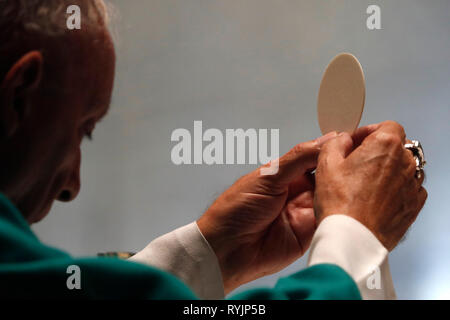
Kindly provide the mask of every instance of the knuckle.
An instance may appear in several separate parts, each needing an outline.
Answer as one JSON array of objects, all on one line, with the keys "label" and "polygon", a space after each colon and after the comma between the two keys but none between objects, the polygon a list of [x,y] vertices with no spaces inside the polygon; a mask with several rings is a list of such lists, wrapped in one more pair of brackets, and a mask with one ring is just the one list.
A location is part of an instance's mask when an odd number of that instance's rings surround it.
[{"label": "knuckle", "polygon": [[398,129],[399,131],[404,133],[404,127],[402,125],[395,121],[391,120],[388,120],[383,122],[383,124],[386,126],[388,126]]},{"label": "knuckle", "polygon": [[424,203],[426,201],[428,197],[428,193],[426,189],[423,187],[421,189],[422,198]]},{"label": "knuckle", "polygon": [[313,141],[303,142],[296,145],[291,149],[292,153],[296,154],[311,153],[316,152],[319,148],[316,140]]},{"label": "knuckle", "polygon": [[344,132],[337,138],[340,139],[342,144],[348,145],[352,146],[353,144],[353,140],[351,135],[347,132]]},{"label": "knuckle", "polygon": [[345,131],[341,133],[339,137],[342,139],[351,139],[351,135],[347,132]]},{"label": "knuckle", "polygon": [[388,131],[392,131],[397,132],[403,141],[406,136],[406,134],[403,126],[397,122],[390,120],[386,120],[388,121],[383,122],[383,126],[391,129]]},{"label": "knuckle", "polygon": [[415,222],[420,213],[420,209],[418,210],[414,210],[416,211],[411,212],[410,221],[410,225]]},{"label": "knuckle", "polygon": [[324,144],[320,149],[321,149],[320,156],[324,154],[327,154],[330,148],[330,143],[328,142]]},{"label": "knuckle", "polygon": [[387,126],[394,125],[396,122],[392,120],[387,120],[385,121],[384,122],[383,120],[382,125]]},{"label": "knuckle", "polygon": [[396,148],[400,149],[399,148],[403,147],[402,140],[398,135],[392,133],[382,132],[381,132],[376,135],[376,140],[379,144],[383,146],[387,146]]}]

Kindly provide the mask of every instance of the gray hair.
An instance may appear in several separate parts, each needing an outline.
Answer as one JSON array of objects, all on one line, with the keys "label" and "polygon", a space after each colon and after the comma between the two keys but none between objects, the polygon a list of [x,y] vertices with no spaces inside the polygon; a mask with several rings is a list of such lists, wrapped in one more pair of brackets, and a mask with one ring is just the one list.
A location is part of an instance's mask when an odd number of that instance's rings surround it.
[{"label": "gray hair", "polygon": [[0,0],[0,82],[16,59],[17,59],[28,50],[40,47],[45,39],[56,38],[63,36],[71,32],[67,27],[67,20],[69,16],[67,12],[68,7],[72,5],[79,5],[81,13],[81,28],[80,32],[94,34],[105,29],[108,25],[109,21],[109,9],[103,0]]},{"label": "gray hair", "polygon": [[108,23],[108,13],[106,3],[102,0],[0,0],[0,33],[9,32],[5,30],[10,30],[13,34],[18,32],[37,33],[48,36],[54,36],[62,34],[67,31],[66,21],[67,17],[67,8],[74,4],[80,5],[83,17],[82,22],[84,28],[88,29],[92,28],[103,27]]}]

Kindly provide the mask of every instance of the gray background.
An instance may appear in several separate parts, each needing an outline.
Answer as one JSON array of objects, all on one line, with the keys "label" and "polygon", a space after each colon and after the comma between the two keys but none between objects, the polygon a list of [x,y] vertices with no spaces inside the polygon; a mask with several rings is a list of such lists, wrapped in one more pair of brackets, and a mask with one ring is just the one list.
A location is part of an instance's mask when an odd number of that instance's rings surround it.
[{"label": "gray background", "polygon": [[[367,124],[392,119],[402,122],[410,138],[419,138],[424,145],[428,161],[426,186],[429,193],[428,202],[404,242],[390,255],[391,268],[399,298],[450,298],[450,241],[449,160],[450,42],[450,0],[418,1],[368,1],[168,0],[112,1],[116,9],[113,26],[117,44],[118,63],[114,101],[109,115],[96,129],[93,143],[83,144],[82,190],[78,198],[70,204],[55,203],[49,218],[33,227],[43,241],[78,255],[90,255],[109,250],[139,250],[155,237],[197,219],[215,198],[241,175],[255,168],[249,165],[175,166],[170,159],[172,131],[177,128],[193,129],[193,120],[202,120],[205,128],[279,128],[281,154],[297,143],[320,135],[315,108],[318,88],[324,68],[335,55],[343,51],[351,52],[359,58],[364,69],[367,83],[366,108],[361,122]],[[366,28],[366,8],[370,3],[381,6],[382,30],[370,31]],[[280,276],[292,273],[305,265],[306,256],[282,272],[256,281],[246,286],[271,286]]]}]

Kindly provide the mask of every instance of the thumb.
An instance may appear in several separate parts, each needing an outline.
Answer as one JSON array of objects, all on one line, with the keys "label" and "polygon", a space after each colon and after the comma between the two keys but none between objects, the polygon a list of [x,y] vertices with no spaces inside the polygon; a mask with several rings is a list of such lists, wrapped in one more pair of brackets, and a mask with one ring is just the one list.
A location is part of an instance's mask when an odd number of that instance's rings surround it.
[{"label": "thumb", "polygon": [[339,134],[336,138],[329,141],[321,148],[321,152],[319,158],[319,162],[320,164],[325,158],[327,163],[336,163],[341,161],[345,159],[351,152],[353,148],[354,144],[351,136],[346,132],[344,132]]},{"label": "thumb", "polygon": [[[337,133],[335,131],[311,141],[301,143],[292,148],[291,150],[277,160],[278,164],[278,171],[274,174],[265,176],[278,185],[287,185],[298,178],[300,176],[304,174],[309,170],[314,169],[317,165],[318,157],[322,146],[328,141],[336,137]],[[266,166],[261,167],[261,173],[265,168]]]}]

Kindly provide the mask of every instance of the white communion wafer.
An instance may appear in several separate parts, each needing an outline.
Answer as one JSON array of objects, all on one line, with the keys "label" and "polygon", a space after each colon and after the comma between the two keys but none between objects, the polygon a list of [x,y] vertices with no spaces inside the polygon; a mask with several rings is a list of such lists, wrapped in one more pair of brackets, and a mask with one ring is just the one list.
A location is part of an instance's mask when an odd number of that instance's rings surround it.
[{"label": "white communion wafer", "polygon": [[342,53],[335,57],[329,64],[324,73],[320,86],[318,98],[318,119],[321,132],[325,134],[332,131],[343,132],[353,132],[358,127],[364,107],[365,97],[365,82],[363,70],[358,60],[352,54],[346,53]]}]

